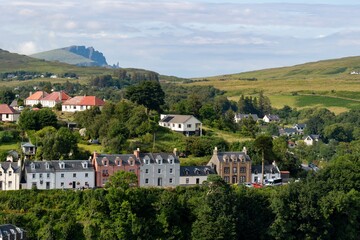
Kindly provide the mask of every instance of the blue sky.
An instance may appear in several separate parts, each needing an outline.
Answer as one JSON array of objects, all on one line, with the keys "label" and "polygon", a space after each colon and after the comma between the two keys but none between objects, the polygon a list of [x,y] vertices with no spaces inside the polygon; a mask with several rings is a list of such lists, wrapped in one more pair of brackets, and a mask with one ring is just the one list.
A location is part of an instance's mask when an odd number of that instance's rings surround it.
[{"label": "blue sky", "polygon": [[17,53],[28,54],[75,45],[92,46],[103,53],[110,64],[119,62],[120,66],[149,69],[167,75],[173,75],[181,77],[202,77],[255,70],[260,69],[285,66],[326,59],[360,55],[360,4],[354,0],[332,1],[319,0],[307,1],[295,0],[291,1],[227,0],[222,1],[210,0],[186,0],[182,1],[148,0],[127,1],[123,0],[66,0],[60,1],[38,0],[29,1],[21,0],[0,0],[0,29],[1,33],[0,48]]}]

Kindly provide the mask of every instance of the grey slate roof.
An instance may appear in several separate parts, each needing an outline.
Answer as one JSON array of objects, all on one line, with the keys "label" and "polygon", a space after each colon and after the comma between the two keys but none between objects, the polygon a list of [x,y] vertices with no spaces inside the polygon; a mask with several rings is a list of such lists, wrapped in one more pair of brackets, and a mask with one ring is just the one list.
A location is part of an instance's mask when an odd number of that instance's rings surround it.
[{"label": "grey slate roof", "polygon": [[9,170],[13,169],[14,172],[17,173],[21,172],[21,168],[18,166],[18,162],[0,162],[0,169],[5,172],[7,172]]},{"label": "grey slate roof", "polygon": [[246,154],[243,152],[219,152],[216,154],[220,162],[225,162],[226,158],[229,162],[234,161],[239,161],[239,162],[243,160],[247,161],[251,161],[250,157]]},{"label": "grey slate roof", "polygon": [[0,238],[3,239],[26,239],[25,232],[24,230],[11,224],[2,224],[4,225],[0,225]]},{"label": "grey slate roof", "polygon": [[254,121],[258,121],[259,118],[257,114],[241,114],[239,113],[235,115],[236,118],[240,120],[245,119],[249,119],[251,116]]},{"label": "grey slate roof", "polygon": [[[271,173],[273,174],[277,173],[281,173],[279,172],[277,167],[271,164],[269,164],[264,166],[264,172],[265,174],[267,173]],[[261,174],[262,170],[262,165],[253,165],[251,171],[252,173],[256,173]]]},{"label": "grey slate roof", "polygon": [[35,147],[35,145],[34,145],[29,142],[22,142],[21,145],[21,147]]},{"label": "grey slate roof", "polygon": [[98,154],[96,157],[95,161],[96,161],[98,166],[103,166],[102,160],[105,158],[108,160],[108,164],[111,165],[116,165],[116,163],[115,161],[119,160],[121,161],[121,165],[130,165],[129,161],[132,159],[135,161],[135,165],[139,165],[140,163],[139,158],[138,160],[134,154]]},{"label": "grey slate roof", "polygon": [[[28,173],[37,173],[41,172],[42,173],[46,172],[65,171],[70,171],[68,172],[77,171],[88,171],[93,169],[93,166],[89,160],[66,160],[62,161],[60,160],[52,160],[50,161],[42,161],[26,162],[25,165],[25,172]],[[64,169],[60,168],[60,164],[58,163],[65,163],[65,167]],[[88,166],[86,167],[88,168],[84,168],[82,164],[84,162],[86,162]],[[33,163],[35,165],[35,169],[30,168],[31,167]],[[49,164],[49,168],[47,170],[46,168],[46,164]]]},{"label": "grey slate roof", "polygon": [[[186,123],[189,119],[194,118],[197,120],[194,116],[190,115],[176,115],[168,114],[170,115],[166,115],[162,120],[161,118],[160,122],[173,123]],[[199,119],[198,121],[200,122]]]},{"label": "grey slate roof", "polygon": [[210,174],[215,174],[215,173],[214,169],[208,166],[180,166],[180,176],[206,176]]}]

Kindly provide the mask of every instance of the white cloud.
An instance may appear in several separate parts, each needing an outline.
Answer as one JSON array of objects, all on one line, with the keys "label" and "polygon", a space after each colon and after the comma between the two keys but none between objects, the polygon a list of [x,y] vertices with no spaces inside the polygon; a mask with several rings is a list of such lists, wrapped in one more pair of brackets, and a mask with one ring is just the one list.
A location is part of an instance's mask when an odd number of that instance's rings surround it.
[{"label": "white cloud", "polygon": [[18,47],[18,53],[28,55],[32,54],[37,52],[37,48],[35,43],[31,41],[29,42],[25,42],[21,43]]}]

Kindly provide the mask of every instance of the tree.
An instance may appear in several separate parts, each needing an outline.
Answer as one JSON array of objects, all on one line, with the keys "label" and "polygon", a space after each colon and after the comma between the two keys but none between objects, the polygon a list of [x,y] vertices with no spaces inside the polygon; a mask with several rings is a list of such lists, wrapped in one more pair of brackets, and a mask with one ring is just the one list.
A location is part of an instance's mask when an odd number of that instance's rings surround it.
[{"label": "tree", "polygon": [[15,93],[14,93],[10,90],[4,90],[0,92],[0,103],[9,104],[7,105],[11,104],[11,103],[15,98]]},{"label": "tree", "polygon": [[161,111],[161,107],[165,102],[164,103],[165,94],[162,89],[159,82],[155,81],[143,81],[139,83],[139,84],[131,86],[126,89],[126,95],[125,93],[126,98],[135,103],[142,105],[151,110],[155,110],[159,112]]},{"label": "tree", "polygon": [[110,177],[108,182],[106,182],[105,187],[108,188],[117,188],[122,190],[126,190],[130,188],[138,185],[138,179],[135,173],[131,172],[122,171],[118,171],[111,176]]},{"label": "tree", "polygon": [[261,183],[263,184],[264,169],[265,159],[265,155],[268,157],[273,155],[272,148],[273,147],[272,138],[269,136],[265,135],[261,135],[257,137],[254,142],[254,147],[256,150],[257,151],[261,153],[262,165]]}]

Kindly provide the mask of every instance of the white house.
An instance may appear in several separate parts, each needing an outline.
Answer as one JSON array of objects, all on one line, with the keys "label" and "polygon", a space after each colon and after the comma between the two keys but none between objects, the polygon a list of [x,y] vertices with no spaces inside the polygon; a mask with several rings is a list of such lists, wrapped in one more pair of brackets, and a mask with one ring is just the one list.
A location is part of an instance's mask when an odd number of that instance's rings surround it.
[{"label": "white house", "polygon": [[238,113],[237,115],[236,113],[234,118],[236,123],[237,123],[244,119],[248,119],[252,118],[254,121],[258,121],[259,119],[258,115],[256,114],[242,114]]},{"label": "white house", "polygon": [[209,166],[184,166],[180,167],[180,185],[196,185],[201,184],[205,181],[207,181],[208,175],[213,174],[215,174],[215,171]]},{"label": "white house", "polygon": [[299,134],[303,134],[306,127],[306,124],[295,124],[294,127],[297,131]]},{"label": "white house", "polygon": [[311,146],[312,145],[320,140],[320,135],[310,134],[312,135],[309,135],[304,138],[304,142],[307,146]]},{"label": "white house", "polygon": [[175,187],[179,185],[180,173],[180,163],[178,157],[173,153],[140,153],[136,157],[140,158],[142,164],[140,168],[139,187]]},{"label": "white house", "polygon": [[275,122],[279,122],[280,120],[279,116],[278,115],[274,115],[268,114],[269,115],[265,115],[263,118],[263,121],[267,123]]},{"label": "white house", "polygon": [[37,104],[41,102],[39,101],[48,95],[48,93],[44,91],[38,91],[33,94],[34,93],[30,92],[30,96],[29,97],[25,99],[25,105],[28,106],[32,106]]},{"label": "white house", "polygon": [[[281,178],[281,173],[274,161],[272,164],[266,165],[264,167],[264,182],[265,182],[269,179],[276,179]],[[251,182],[254,183],[260,183],[261,179],[262,167],[262,165],[255,165],[251,167]]]},{"label": "white house", "polygon": [[21,161],[17,162],[1,162],[0,165],[0,190],[17,190],[20,188],[21,170]]},{"label": "white house", "polygon": [[93,107],[97,106],[101,110],[105,103],[104,101],[94,96],[76,96],[74,97],[69,99],[62,104],[62,111],[65,112],[71,112],[84,111]]},{"label": "white house", "polygon": [[39,189],[66,189],[89,188],[93,188],[95,185],[95,172],[93,166],[90,161],[86,160],[67,160],[61,161],[53,160],[51,161],[43,161],[27,162],[25,165],[25,172],[26,188],[29,189],[35,187]]},{"label": "white house", "polygon": [[7,122],[16,122],[18,119],[20,115],[20,112],[16,111],[14,108],[6,104],[0,104],[0,121]]},{"label": "white house", "polygon": [[70,96],[65,93],[66,92],[61,91],[59,92],[53,92],[50,94],[44,97],[40,100],[40,104],[41,103],[43,107],[50,107],[50,108],[54,107],[57,103],[61,103],[71,98],[70,97]]},{"label": "white house", "polygon": [[183,115],[161,114],[159,124],[160,126],[169,128],[170,129],[177,132],[180,132],[188,136],[196,134],[201,136],[202,134],[202,124],[198,119],[191,115]]}]

